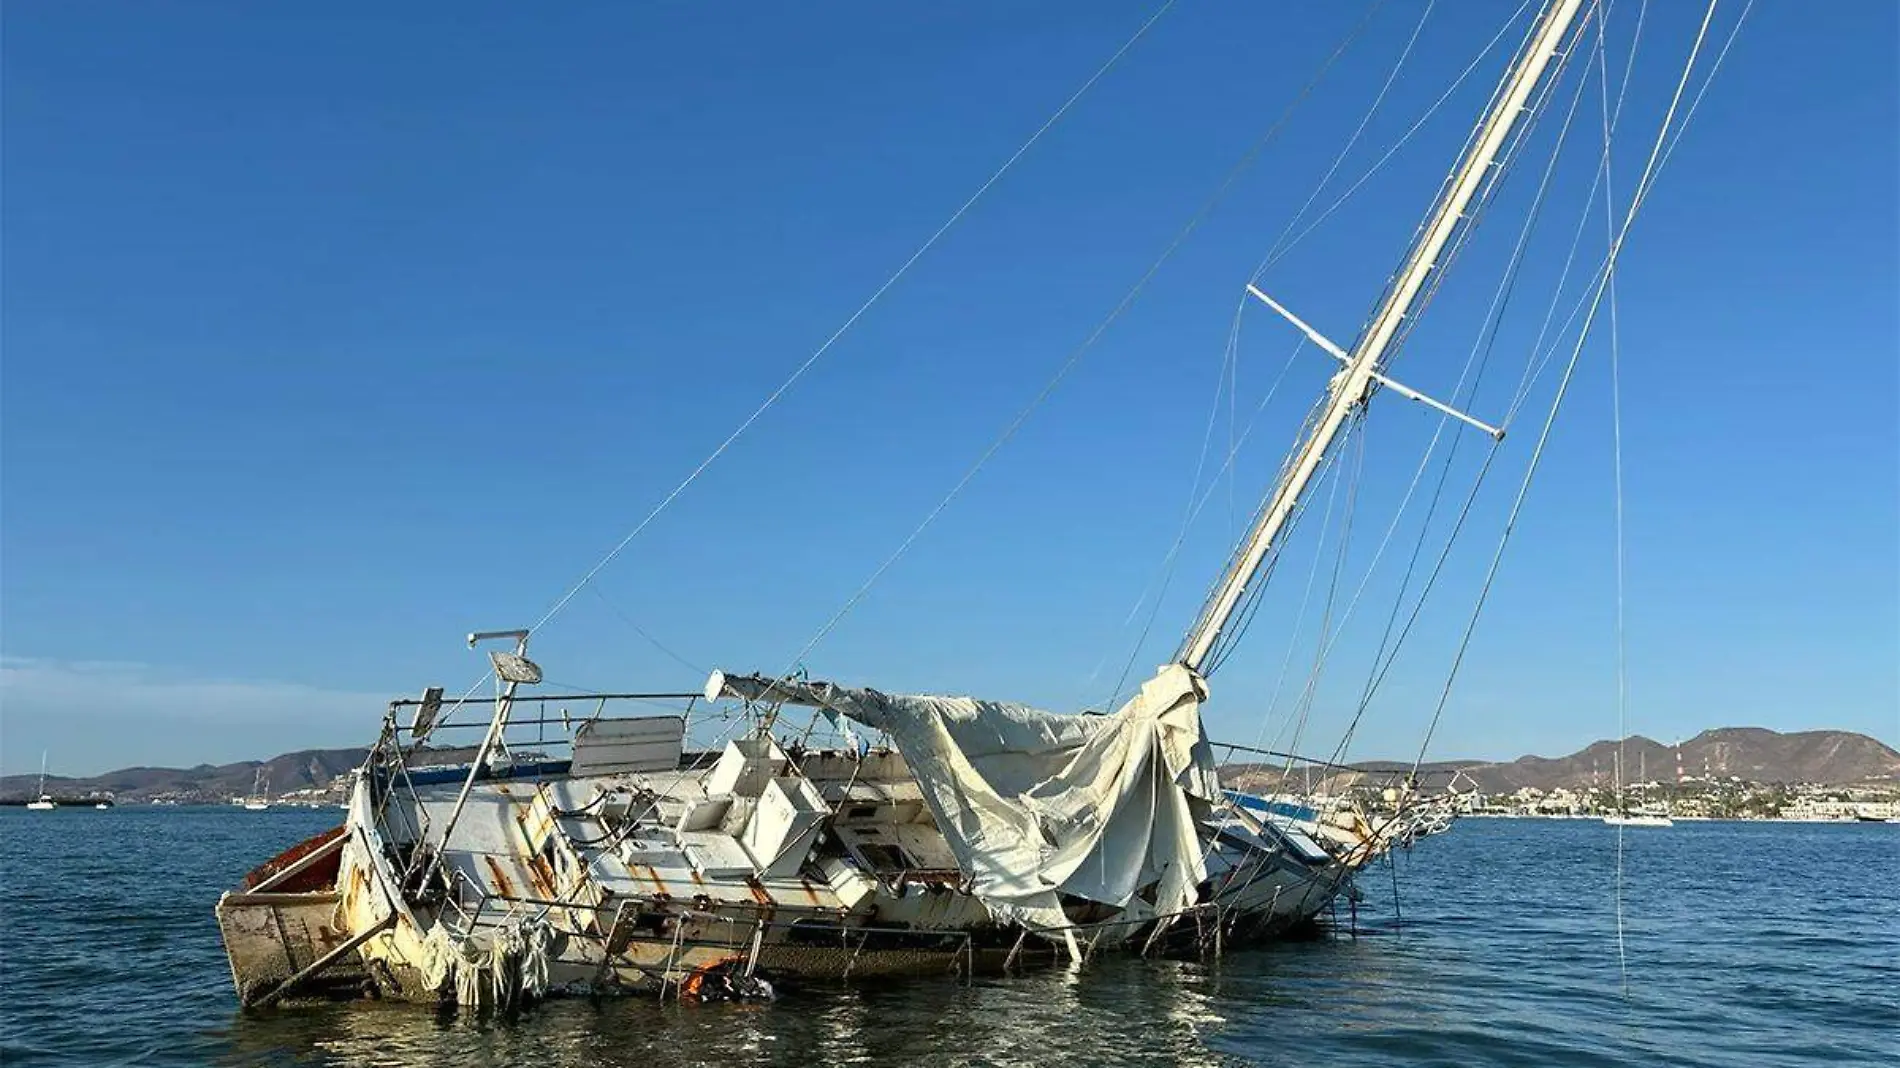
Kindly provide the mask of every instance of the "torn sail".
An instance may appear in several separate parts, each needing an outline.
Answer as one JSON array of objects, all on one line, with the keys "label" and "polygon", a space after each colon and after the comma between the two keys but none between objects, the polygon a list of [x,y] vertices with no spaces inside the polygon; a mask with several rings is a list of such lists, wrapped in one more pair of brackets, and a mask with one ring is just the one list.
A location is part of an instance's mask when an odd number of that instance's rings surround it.
[{"label": "torn sail", "polygon": [[979,899],[998,917],[1041,929],[1067,926],[1057,895],[1069,895],[1120,908],[1131,921],[1172,914],[1191,906],[1207,870],[1198,826],[1219,794],[1216,771],[1198,712],[1207,692],[1201,678],[1182,665],[1167,665],[1118,711],[1106,716],[1060,715],[1017,704],[958,697],[893,695],[824,683],[789,683],[713,674],[707,696],[763,697],[826,708],[889,735],[915,775],[940,829]]}]

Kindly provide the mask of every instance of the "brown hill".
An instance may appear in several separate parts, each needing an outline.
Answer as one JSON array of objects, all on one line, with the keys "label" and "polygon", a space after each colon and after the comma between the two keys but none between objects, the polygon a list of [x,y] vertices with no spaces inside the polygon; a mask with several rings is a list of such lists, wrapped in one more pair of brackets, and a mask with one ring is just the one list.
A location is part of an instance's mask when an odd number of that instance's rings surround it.
[{"label": "brown hill", "polygon": [[[1731,727],[1708,730],[1674,747],[1638,735],[1621,743],[1625,782],[1675,780],[1679,754],[1683,776],[1733,777],[1757,783],[1810,783],[1834,785],[1900,782],[1900,752],[1869,736],[1841,731],[1778,732],[1762,728]],[[1446,761],[1421,765],[1421,779],[1428,788],[1440,786],[1459,770],[1489,794],[1529,787],[1546,790],[1561,787],[1608,786],[1616,781],[1619,743],[1603,739],[1563,758],[1525,756],[1509,762]],[[1382,782],[1410,770],[1410,764],[1369,760],[1327,773],[1316,769],[1311,776],[1296,766],[1290,782],[1336,789],[1361,782]],[[1242,789],[1268,789],[1283,781],[1282,766],[1232,764],[1222,772],[1225,781]]]},{"label": "brown hill", "polygon": [[[90,777],[46,776],[46,792],[61,798],[76,798],[108,793],[121,800],[142,800],[163,796],[186,800],[217,801],[250,793],[257,768],[264,767],[272,796],[329,785],[337,776],[360,766],[369,755],[366,748],[293,751],[264,761],[247,761],[221,765],[200,765],[190,768],[130,767]],[[0,777],[0,800],[20,801],[30,798],[38,788],[38,775]],[[446,749],[430,755],[445,762],[472,759],[472,749]]]},{"label": "brown hill", "polygon": [[[1762,728],[1719,728],[1706,731],[1674,747],[1638,735],[1624,740],[1621,746],[1624,781],[1674,781],[1679,766],[1684,777],[1734,777],[1758,783],[1808,783],[1839,784],[1900,781],[1900,752],[1869,736],[1841,731],[1778,732]],[[1475,766],[1467,771],[1485,790],[1498,791],[1529,787],[1544,789],[1608,784],[1615,780],[1619,745],[1615,740],[1602,740],[1557,760],[1526,755],[1513,762]]]},{"label": "brown hill", "polygon": [[[1777,732],[1769,729],[1732,727],[1708,730],[1679,745],[1682,772],[1689,776],[1735,777],[1757,783],[1900,783],[1900,752],[1871,737],[1846,731]],[[210,801],[248,794],[257,768],[265,766],[273,795],[329,785],[336,776],[363,764],[366,748],[294,751],[271,759],[186,769],[132,767],[88,778],[47,777],[47,791],[63,798],[110,793],[125,801],[164,796]],[[1607,785],[1615,780],[1618,742],[1604,739],[1561,759],[1525,756],[1509,762],[1443,761],[1422,766],[1427,786],[1439,786],[1459,770],[1486,792]],[[1622,743],[1626,781],[1675,779],[1678,748],[1634,735]],[[1358,781],[1381,781],[1410,770],[1408,763],[1368,760],[1334,772],[1295,770],[1291,782],[1336,788]],[[1236,788],[1260,790],[1275,787],[1281,780],[1281,765],[1236,765],[1224,768],[1223,779]],[[0,799],[23,802],[37,789],[38,775],[0,777]],[[469,760],[473,750],[463,749],[430,754],[444,763]]]}]

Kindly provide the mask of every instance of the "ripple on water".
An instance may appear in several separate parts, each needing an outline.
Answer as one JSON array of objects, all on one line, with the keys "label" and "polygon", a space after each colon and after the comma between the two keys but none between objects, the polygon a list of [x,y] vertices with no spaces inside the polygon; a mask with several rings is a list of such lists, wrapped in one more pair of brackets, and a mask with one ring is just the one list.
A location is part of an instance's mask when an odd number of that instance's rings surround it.
[{"label": "ripple on water", "polygon": [[133,808],[39,814],[0,809],[1,1061],[7,1065],[512,1065],[659,1068],[688,1064],[1177,1065],[1276,1064],[1646,1066],[1847,1066],[1899,1063],[1900,903],[1894,894],[1900,827],[1698,824],[1624,838],[1624,958],[1617,956],[1616,834],[1596,823],[1471,820],[1395,859],[1398,909],[1387,869],[1367,873],[1359,936],[1284,945],[1201,964],[1104,958],[1080,976],[1054,971],[992,981],[919,980],[793,990],[773,1006],[684,1006],[640,1000],[553,1002],[510,1022],[445,1019],[410,1006],[365,1003],[246,1017],[236,1014],[210,905],[256,861],[336,821],[336,812]]}]

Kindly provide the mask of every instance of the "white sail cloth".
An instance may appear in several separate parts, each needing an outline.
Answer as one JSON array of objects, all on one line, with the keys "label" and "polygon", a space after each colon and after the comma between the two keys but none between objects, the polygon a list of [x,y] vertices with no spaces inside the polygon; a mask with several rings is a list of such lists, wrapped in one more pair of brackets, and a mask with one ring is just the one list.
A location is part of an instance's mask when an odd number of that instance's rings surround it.
[{"label": "white sail cloth", "polygon": [[1184,666],[1167,665],[1118,711],[1106,716],[1052,714],[1022,705],[957,697],[886,695],[874,690],[826,686],[829,707],[891,736],[916,777],[941,831],[965,871],[972,876],[972,890],[995,915],[1044,930],[1068,926],[1056,894],[1067,894],[1123,909],[1125,920],[1170,915],[1191,906],[1207,871],[1197,824],[1218,796],[1218,778],[1198,712],[1206,693],[1204,681]]}]

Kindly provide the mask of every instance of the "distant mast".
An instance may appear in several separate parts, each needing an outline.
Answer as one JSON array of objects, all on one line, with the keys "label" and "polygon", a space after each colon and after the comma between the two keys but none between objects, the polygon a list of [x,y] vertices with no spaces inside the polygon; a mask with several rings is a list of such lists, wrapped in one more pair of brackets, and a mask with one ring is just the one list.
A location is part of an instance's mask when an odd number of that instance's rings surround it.
[{"label": "distant mast", "polygon": [[1583,0],[1550,0],[1530,44],[1477,129],[1471,149],[1458,166],[1381,308],[1349,354],[1250,285],[1248,289],[1345,365],[1329,383],[1330,400],[1323,414],[1291,459],[1286,476],[1262,510],[1246,541],[1242,543],[1179,649],[1175,660],[1203,677],[1211,670],[1209,661],[1250,586],[1346,420],[1368,400],[1376,384],[1422,402],[1500,438],[1503,433],[1381,375],[1381,362],[1444,250],[1461,229],[1467,208],[1492,176],[1491,169],[1577,16]]},{"label": "distant mast", "polygon": [[57,809],[57,804],[51,796],[46,793],[45,786],[48,754],[43,749],[38,794],[36,800],[29,802],[26,807],[31,810],[43,811]]},{"label": "distant mast", "polygon": [[267,765],[258,767],[254,773],[254,780],[251,795],[244,800],[243,806],[247,811],[266,811],[270,806],[267,770]]}]

